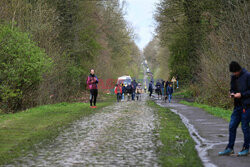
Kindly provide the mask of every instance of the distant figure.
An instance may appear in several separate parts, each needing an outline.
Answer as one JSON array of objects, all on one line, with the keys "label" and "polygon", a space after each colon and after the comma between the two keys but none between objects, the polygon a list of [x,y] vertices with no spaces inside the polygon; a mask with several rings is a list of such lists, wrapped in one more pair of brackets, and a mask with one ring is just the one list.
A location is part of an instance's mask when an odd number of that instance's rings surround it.
[{"label": "distant figure", "polygon": [[135,100],[135,93],[137,85],[138,85],[136,81],[135,82],[135,78],[131,83],[132,87],[132,91],[133,89],[132,94],[132,100]]},{"label": "distant figure", "polygon": [[247,70],[243,68],[236,62],[232,61],[229,66],[229,69],[232,74],[231,78],[231,82],[230,97],[234,99],[234,108],[229,125],[229,141],[227,146],[224,151],[220,152],[219,151],[219,155],[229,155],[234,153],[234,147],[236,136],[237,129],[240,123],[241,123],[242,129],[244,136],[244,142],[242,150],[238,152],[238,156],[247,156],[249,152],[250,136],[250,125],[249,127],[250,119],[250,74]]},{"label": "distant figure", "polygon": [[120,84],[116,84],[115,91],[116,96],[117,94],[117,102],[120,102],[122,91],[122,86],[121,88]]},{"label": "distant figure", "polygon": [[[97,85],[99,81],[98,80],[97,76],[95,74],[94,69],[91,69],[90,74],[87,79],[87,83],[88,87],[90,90],[90,107],[92,108],[96,108],[96,102],[98,94],[98,89]],[[94,107],[93,104],[93,99],[94,101]]]},{"label": "distant figure", "polygon": [[167,101],[168,97],[168,90],[167,90],[169,86],[169,81],[166,81],[165,84],[165,101]]},{"label": "distant figure", "polygon": [[164,99],[163,96],[164,98],[164,86],[165,82],[166,81],[162,80],[161,87],[161,98]]},{"label": "distant figure", "polygon": [[155,91],[158,95],[158,100],[159,98],[159,97],[161,94],[161,88],[162,86],[160,82],[158,80],[155,86],[156,87]]},{"label": "distant figure", "polygon": [[149,84],[148,91],[150,92],[149,96],[151,97],[152,96],[153,88],[153,84],[151,80]]},{"label": "distant figure", "polygon": [[127,100],[130,101],[130,98],[133,92],[133,89],[131,84],[129,83],[126,88]]},{"label": "distant figure", "polygon": [[179,79],[178,74],[176,77],[177,89],[179,88]]},{"label": "distant figure", "polygon": [[140,83],[139,83],[137,87],[136,88],[136,95],[137,101],[140,100],[141,100],[141,95],[143,90]]},{"label": "distant figure", "polygon": [[126,92],[126,88],[123,82],[122,87],[122,100],[124,100],[124,96]]},{"label": "distant figure", "polygon": [[169,103],[171,103],[172,96],[173,92],[173,88],[172,83],[170,83],[167,89],[167,91]]}]

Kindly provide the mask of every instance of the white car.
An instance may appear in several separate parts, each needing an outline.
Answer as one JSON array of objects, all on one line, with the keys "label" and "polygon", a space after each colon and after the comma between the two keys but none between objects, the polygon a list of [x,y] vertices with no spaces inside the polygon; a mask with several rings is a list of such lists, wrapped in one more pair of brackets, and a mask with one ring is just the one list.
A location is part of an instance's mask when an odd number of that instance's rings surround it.
[{"label": "white car", "polygon": [[118,84],[119,84],[123,83],[125,86],[125,87],[129,84],[131,84],[132,80],[133,79],[129,76],[122,76],[118,78],[117,83]]}]

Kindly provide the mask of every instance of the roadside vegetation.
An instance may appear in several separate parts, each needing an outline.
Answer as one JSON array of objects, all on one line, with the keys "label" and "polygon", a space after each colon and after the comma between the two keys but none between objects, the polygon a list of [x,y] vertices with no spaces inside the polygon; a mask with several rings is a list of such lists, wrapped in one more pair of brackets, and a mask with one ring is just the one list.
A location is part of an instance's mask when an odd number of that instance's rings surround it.
[{"label": "roadside vegetation", "polygon": [[140,52],[134,41],[134,34],[131,28],[124,18],[125,13],[124,9],[125,5],[119,3],[119,0],[103,1],[77,0],[52,0],[37,0],[33,1],[21,0],[1,0],[0,5],[0,111],[6,113],[12,113],[34,107],[39,105],[60,103],[61,102],[72,102],[72,99],[82,97],[88,97],[83,93],[86,88],[86,79],[89,74],[90,69],[94,68],[97,75],[103,88],[111,86],[117,77],[125,74],[137,78],[139,73],[138,67],[140,67]]},{"label": "roadside vegetation", "polygon": [[63,128],[67,128],[71,123],[81,118],[97,112],[104,107],[112,104],[114,100],[113,96],[107,96],[105,102],[100,102],[97,109],[92,109],[89,107],[89,103],[63,103],[55,104],[40,106],[33,108],[20,112],[12,114],[4,114],[0,115],[0,165],[6,164],[15,158],[22,156],[24,156],[26,152],[35,148],[36,144],[40,143],[38,146],[42,143],[51,142],[60,132]]},{"label": "roadside vegetation", "polygon": [[159,138],[162,143],[158,151],[159,151],[159,159],[160,163],[162,166],[171,167],[199,167],[203,166],[201,161],[195,149],[195,143],[191,137],[187,129],[179,117],[179,116],[172,112],[168,109],[163,107],[158,106],[155,102],[151,101],[147,101],[148,105],[154,109],[158,116],[160,125],[159,126]]},{"label": "roadside vegetation", "polygon": [[[249,25],[250,19],[249,14],[250,1],[248,0],[196,0],[161,0],[157,6],[155,17],[157,23],[156,34],[155,38],[146,46],[143,53],[148,61],[149,66],[155,77],[159,79],[170,80],[174,76],[178,76],[180,88],[186,87],[186,89],[190,89],[195,92],[194,97],[196,101],[213,106],[217,106],[227,109],[232,107],[232,102],[228,97],[230,82],[230,75],[228,66],[231,61],[237,61],[245,68],[250,71],[250,57],[249,53],[250,37],[250,32]],[[184,93],[184,96],[188,95]]]}]

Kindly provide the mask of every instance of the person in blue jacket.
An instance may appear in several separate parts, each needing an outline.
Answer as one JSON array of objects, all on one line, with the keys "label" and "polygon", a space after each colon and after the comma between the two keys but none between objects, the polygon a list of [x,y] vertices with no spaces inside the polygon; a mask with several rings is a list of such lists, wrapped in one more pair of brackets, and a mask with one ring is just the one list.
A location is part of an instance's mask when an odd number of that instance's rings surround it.
[{"label": "person in blue jacket", "polygon": [[173,92],[173,87],[171,82],[167,88],[167,91],[169,103],[171,103],[172,96]]},{"label": "person in blue jacket", "polygon": [[233,61],[229,64],[229,69],[232,74],[231,78],[231,82],[230,97],[234,99],[234,108],[229,125],[229,141],[227,146],[224,151],[220,152],[219,151],[219,155],[229,155],[234,153],[234,147],[236,136],[236,132],[239,125],[241,122],[242,129],[244,136],[244,142],[242,150],[238,152],[238,156],[244,156],[248,155],[249,151],[250,137],[250,129],[249,125],[250,121],[250,73],[245,69],[240,66],[237,62]]},{"label": "person in blue jacket", "polygon": [[148,91],[150,92],[149,94],[150,98],[152,96],[153,88],[153,82],[151,80],[149,84]]}]

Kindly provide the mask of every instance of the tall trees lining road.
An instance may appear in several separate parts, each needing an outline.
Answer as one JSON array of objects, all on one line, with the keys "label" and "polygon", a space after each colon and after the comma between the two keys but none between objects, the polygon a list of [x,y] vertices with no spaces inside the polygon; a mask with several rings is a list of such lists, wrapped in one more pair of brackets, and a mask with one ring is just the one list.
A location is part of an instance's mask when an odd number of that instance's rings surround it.
[{"label": "tall trees lining road", "polygon": [[[229,62],[233,60],[239,61],[244,67],[250,70],[250,57],[249,53],[250,37],[250,25],[249,0],[188,0],[161,0],[156,11],[155,18],[158,24],[156,31],[157,35],[153,41],[159,40],[155,47],[158,47],[157,52],[153,54],[149,52],[148,48],[152,48],[156,43],[152,42],[145,48],[144,53],[149,58],[159,60],[152,62],[154,67],[159,67],[154,69],[158,77],[162,77],[167,76],[172,77],[178,75],[181,81],[182,85],[194,85],[199,88],[198,95],[201,101],[224,107],[229,107],[230,102],[227,97],[230,77],[228,67]],[[159,62],[165,62],[165,64],[159,64]]]},{"label": "tall trees lining road", "polygon": [[[99,77],[103,79],[114,78],[125,73],[133,76],[137,76],[140,56],[140,52],[133,40],[133,33],[124,18],[123,9],[118,0],[102,0],[98,1],[82,0],[11,0],[0,0],[0,47],[1,51],[0,56],[1,71],[0,74],[0,98],[1,110],[7,112],[12,112],[37,105],[71,100],[75,95],[76,97],[81,90],[85,89],[85,81],[90,69],[95,68]],[[6,58],[7,56],[13,60],[12,62],[21,62],[27,59],[27,55],[31,59],[39,62],[33,62],[42,64],[41,60],[35,59],[38,57],[45,59],[50,63],[45,63],[43,72],[38,74],[41,79],[40,81],[30,78],[26,78],[32,87],[27,87],[26,82],[16,83],[13,75],[7,72],[11,70],[18,71],[19,67],[18,64],[12,64]],[[36,53],[28,49],[36,45]],[[18,80],[22,80],[22,75],[17,75]],[[20,36],[16,36],[12,34],[19,34]],[[4,50],[1,48],[6,48],[9,50]],[[25,48],[26,44],[30,46]],[[22,36],[22,39],[17,39]]]}]

